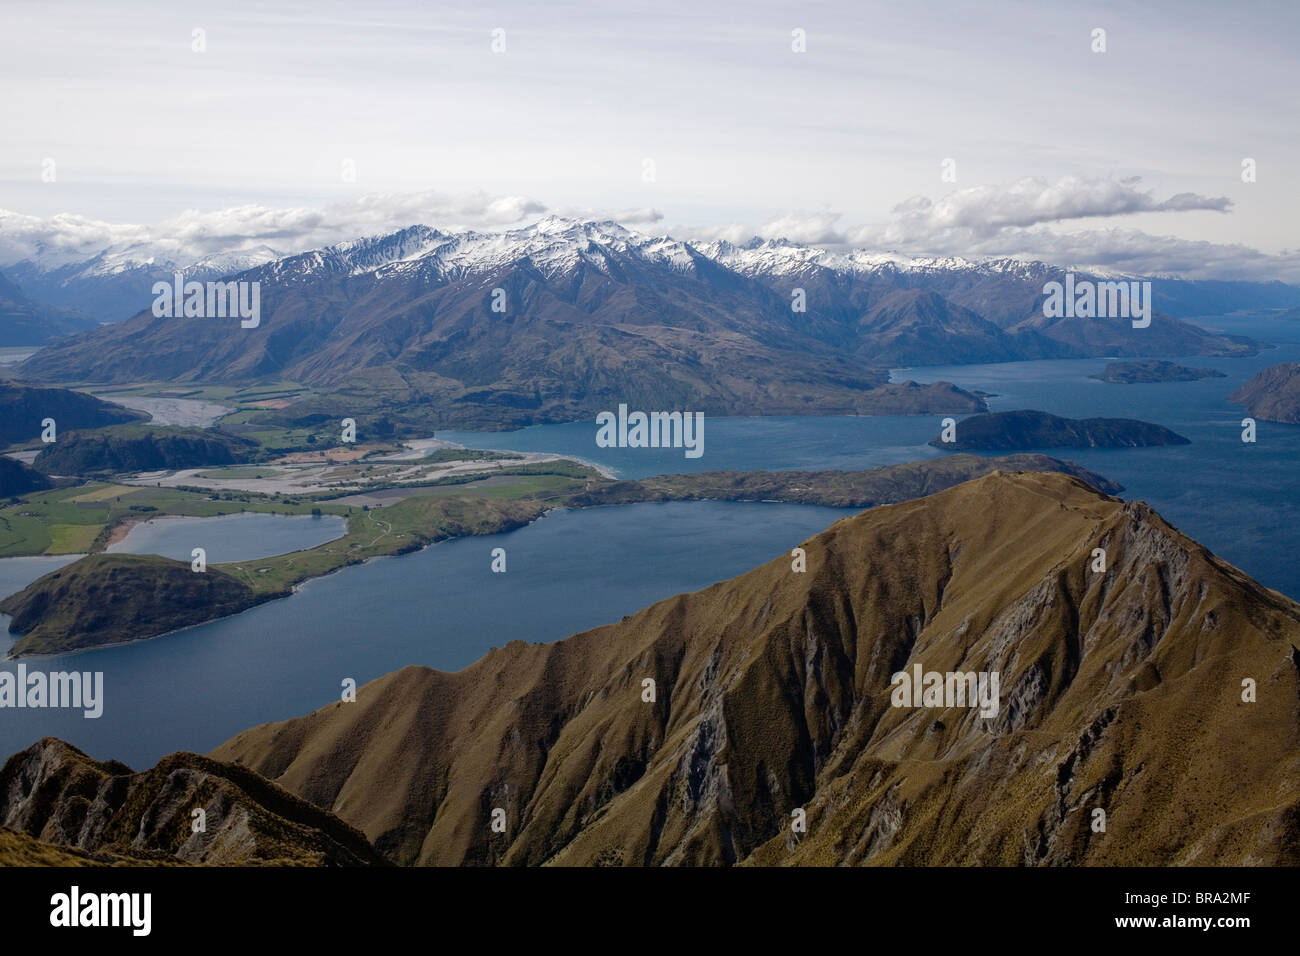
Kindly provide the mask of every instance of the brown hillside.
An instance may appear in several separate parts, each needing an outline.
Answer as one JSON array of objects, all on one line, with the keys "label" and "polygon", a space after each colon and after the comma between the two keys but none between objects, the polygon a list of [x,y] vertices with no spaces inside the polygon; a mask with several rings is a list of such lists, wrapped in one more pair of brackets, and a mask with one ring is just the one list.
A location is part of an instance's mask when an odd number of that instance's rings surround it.
[{"label": "brown hillside", "polygon": [[[1123,503],[1060,474],[998,472],[923,499],[872,509],[806,541],[807,573],[794,573],[786,555],[731,581],[661,602],[621,621],[546,646],[514,642],[455,674],[410,667],[366,684],[353,704],[336,703],[300,719],[248,729],[212,754],[250,767],[354,825],[397,862],[429,864],[1201,864],[1300,863],[1299,607],[1216,558],[1140,503]],[[990,720],[969,709],[891,708],[890,675],[917,662],[927,671],[996,670],[1001,674],[1000,712]],[[791,833],[791,811],[806,809],[807,834]],[[1096,546],[1109,553],[1106,573],[1089,570]],[[1258,703],[1241,702],[1242,680],[1258,683]],[[657,680],[657,702],[642,703],[642,679]],[[507,833],[489,829],[495,807],[506,810]],[[1105,833],[1089,828],[1094,807],[1108,813]]]},{"label": "brown hillside", "polygon": [[[0,770],[0,824],[41,841],[37,847],[8,837],[0,846],[6,852],[60,858],[68,851],[107,861],[208,863],[226,865],[382,865],[386,863],[355,829],[242,767],[227,766],[197,754],[180,752],[167,756],[149,771],[136,772],[115,761],[99,762],[59,739],[45,738],[8,760]],[[205,832],[193,833],[192,810],[205,810]]]}]

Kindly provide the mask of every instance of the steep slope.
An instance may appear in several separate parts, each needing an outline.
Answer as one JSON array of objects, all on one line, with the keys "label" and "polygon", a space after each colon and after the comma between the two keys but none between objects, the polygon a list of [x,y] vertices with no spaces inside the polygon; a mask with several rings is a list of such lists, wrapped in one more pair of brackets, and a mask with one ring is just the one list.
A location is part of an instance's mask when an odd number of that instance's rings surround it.
[{"label": "steep slope", "polygon": [[1259,419],[1300,425],[1300,363],[1281,363],[1267,368],[1258,373],[1228,397],[1228,401],[1246,406],[1247,414]]},{"label": "steep slope", "polygon": [[952,303],[932,291],[903,288],[884,296],[858,322],[862,337],[858,352],[866,360],[885,365],[926,365],[1005,362],[1031,358],[1063,358],[1073,356],[1071,349],[1031,331],[1018,335],[1009,334],[972,311]]},{"label": "steep slope", "polygon": [[[396,862],[434,864],[723,864],[727,863],[1128,864],[1300,862],[1300,729],[1297,725],[1300,607],[1222,562],[1139,503],[1122,503],[1060,474],[996,473],[924,499],[868,510],[805,542],[807,572],[796,573],[787,554],[739,578],[664,601],[615,623],[546,646],[512,642],[456,674],[408,667],[363,686],[355,703],[335,703],[306,717],[250,729],[217,748],[212,756],[252,768],[356,826]],[[891,674],[913,668],[1000,673],[1000,711],[988,719],[965,707],[918,709],[891,706]],[[806,810],[807,834],[791,833],[792,811]],[[1246,677],[1258,683],[1258,703],[1241,702]],[[1105,833],[1091,831],[1094,808],[1109,814]],[[1092,571],[1095,548],[1106,549],[1106,571]],[[490,829],[495,808],[505,811],[505,833]],[[643,701],[645,679],[656,681],[655,701]]]},{"label": "steep slope", "polygon": [[[121,763],[96,761],[63,741],[48,737],[9,759],[0,770],[0,824],[51,845],[101,856],[130,858],[132,862],[175,862],[229,865],[383,865],[387,864],[352,827],[251,772],[190,753],[171,754],[148,771],[136,773]],[[203,831],[195,833],[193,810],[204,810]]]}]

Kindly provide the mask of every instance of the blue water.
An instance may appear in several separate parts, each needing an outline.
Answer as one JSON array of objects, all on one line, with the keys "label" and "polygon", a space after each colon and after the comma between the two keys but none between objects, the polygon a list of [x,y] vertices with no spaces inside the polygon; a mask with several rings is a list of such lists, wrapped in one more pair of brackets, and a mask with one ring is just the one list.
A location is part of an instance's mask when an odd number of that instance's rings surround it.
[{"label": "blue water", "polygon": [[[1024,362],[989,365],[896,369],[893,380],[945,381],[994,394],[988,401],[991,411],[1034,408],[1069,417],[1125,417],[1162,424],[1192,441],[1191,445],[1136,449],[1035,449],[1079,463],[1125,486],[1123,497],[1145,500],[1177,527],[1268,586],[1300,599],[1300,563],[1291,561],[1300,520],[1300,426],[1258,421],[1255,444],[1241,442],[1243,409],[1224,399],[1258,371],[1274,363],[1300,361],[1300,342],[1291,341],[1249,358],[1187,358],[1183,364],[1218,369],[1228,377],[1195,381],[1130,385],[1107,384],[1088,377],[1105,367],[1105,359]],[[534,427],[499,433],[439,432],[440,438],[478,448],[553,452],[583,457],[626,477],[705,470],[859,469],[936,457],[946,453],[926,443],[939,435],[941,415],[904,417],[708,418],[705,423],[705,453],[700,459],[685,460],[679,450],[597,448],[595,422]],[[1256,326],[1228,325],[1228,331],[1261,335]],[[1269,337],[1300,339],[1288,324]]]},{"label": "blue water", "polygon": [[[103,717],[86,720],[79,712],[0,709],[0,754],[8,756],[47,734],[62,737],[99,759],[116,758],[140,768],[177,749],[205,751],[254,724],[300,715],[337,699],[345,676],[364,682],[411,663],[456,671],[509,640],[548,641],[619,618],[663,598],[730,578],[783,553],[853,510],[781,504],[710,502],[677,502],[557,512],[509,534],[452,540],[410,555],[376,560],[307,582],[298,593],[235,616],[149,641],[75,655],[25,660],[29,669],[103,671],[106,701]],[[491,551],[498,546],[507,549],[507,573],[491,573]]]},{"label": "blue water", "polygon": [[138,554],[154,554],[190,562],[193,548],[200,547],[205,550],[207,562],[211,564],[252,559],[309,549],[342,536],[346,531],[346,519],[336,515],[301,516],[247,512],[217,517],[171,517],[155,519],[135,525],[124,538],[106,550]]}]

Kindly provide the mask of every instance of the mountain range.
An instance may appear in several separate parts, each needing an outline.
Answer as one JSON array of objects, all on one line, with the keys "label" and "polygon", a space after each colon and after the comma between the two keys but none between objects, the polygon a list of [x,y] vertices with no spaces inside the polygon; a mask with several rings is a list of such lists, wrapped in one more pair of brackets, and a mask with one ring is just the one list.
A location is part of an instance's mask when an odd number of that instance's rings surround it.
[{"label": "mountain range", "polygon": [[[474,269],[536,252],[557,235],[570,230],[599,235],[601,241],[655,250],[682,263],[692,254],[706,257],[739,273],[778,284],[792,277],[815,277],[824,286],[842,288],[863,281],[893,288],[928,289],[1003,326],[1022,320],[1045,281],[1060,277],[1063,269],[1037,261],[1009,258],[913,257],[861,249],[839,250],[778,239],[753,239],[746,243],[682,241],[633,233],[614,223],[549,217],[536,224],[502,233],[442,232],[421,226],[413,227],[423,237],[434,235],[463,246],[453,257],[460,269]],[[66,247],[45,243],[16,242],[0,247],[0,266],[35,299],[93,316],[96,321],[113,322],[138,314],[152,299],[152,284],[180,271],[198,282],[218,279],[298,255],[296,250],[277,249],[267,244],[234,243],[224,249],[177,240],[152,240],[136,235],[129,238]],[[1280,282],[1189,280],[1166,275],[1154,283],[1155,309],[1180,319],[1231,312],[1300,308],[1300,289]],[[369,248],[374,265],[391,259],[383,250],[393,238],[400,244],[409,243],[412,229],[336,246]],[[422,255],[424,242],[418,239],[405,255]]]},{"label": "mountain range", "polygon": [[889,388],[889,367],[1100,355],[1251,354],[1255,345],[1157,313],[1149,328],[1133,329],[1128,319],[1044,319],[1041,280],[1061,272],[1034,263],[898,263],[859,255],[833,257],[805,247],[769,242],[744,248],[642,236],[615,224],[552,218],[506,233],[446,233],[420,226],[266,262],[233,277],[260,288],[260,321],[250,329],[231,318],[157,318],[149,311],[52,344],[19,366],[18,375],[36,381],[129,382],[220,382],[286,380],[309,386],[315,394],[296,408],[264,413],[285,424],[357,410],[357,396],[389,396],[402,409],[430,406],[434,424],[498,427],[581,419],[625,401],[632,407],[697,409],[712,414],[905,414],[980,410],[974,397],[948,389],[942,400]]},{"label": "mountain range", "polygon": [[61,308],[33,300],[8,278],[0,272],[0,347],[42,346],[53,340],[96,327],[99,323],[74,310]]}]

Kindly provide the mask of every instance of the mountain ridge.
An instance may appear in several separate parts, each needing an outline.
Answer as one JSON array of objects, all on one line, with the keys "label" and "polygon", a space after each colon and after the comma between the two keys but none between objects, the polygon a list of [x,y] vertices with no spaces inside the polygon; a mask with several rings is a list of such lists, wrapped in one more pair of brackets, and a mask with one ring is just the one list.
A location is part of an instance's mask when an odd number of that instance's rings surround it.
[{"label": "mountain ridge", "polygon": [[[871,509],[806,541],[807,573],[793,573],[789,554],[741,576],[549,645],[507,644],[454,675],[411,666],[363,686],[355,704],[334,703],[310,715],[245,731],[213,751],[214,758],[247,765],[355,825],[395,862],[430,864],[610,864],[855,863],[930,865],[1295,863],[1300,857],[1300,786],[1294,774],[1300,739],[1294,718],[1300,641],[1300,606],[1256,583],[1168,525],[1144,504],[1119,502],[1066,475],[997,472],[923,499]],[[937,671],[991,669],[1002,672],[1002,709],[991,720],[959,707],[924,711],[890,706],[890,675],[915,664]],[[1259,681],[1259,703],[1242,703],[1242,678]],[[488,824],[494,807],[504,809],[508,830],[496,835]],[[806,810],[807,834],[790,831],[791,813]],[[1105,834],[1090,828],[1094,808],[1109,815]],[[1107,571],[1092,572],[1096,546],[1108,551]],[[643,700],[645,678],[656,679],[657,699]]]}]

